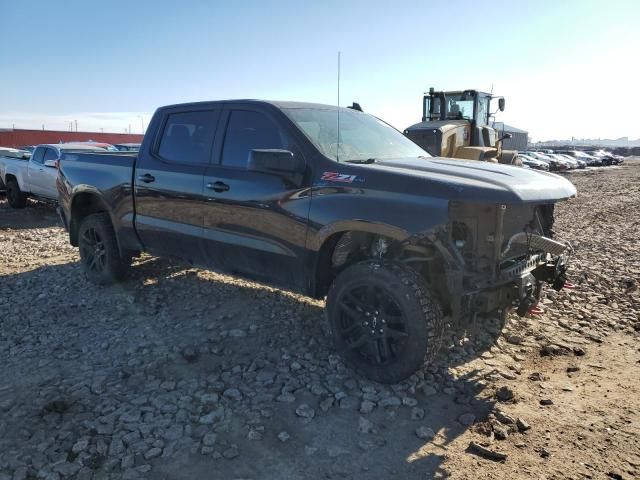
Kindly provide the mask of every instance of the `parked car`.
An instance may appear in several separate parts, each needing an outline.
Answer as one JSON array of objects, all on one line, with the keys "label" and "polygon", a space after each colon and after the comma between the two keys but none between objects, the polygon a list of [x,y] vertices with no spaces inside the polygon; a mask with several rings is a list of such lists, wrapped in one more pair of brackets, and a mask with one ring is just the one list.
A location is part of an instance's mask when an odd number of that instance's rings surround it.
[{"label": "parked car", "polygon": [[520,153],[518,153],[517,158],[522,162],[524,166],[534,169],[546,171],[549,171],[549,164],[541,160],[536,159],[533,157]]},{"label": "parked car", "polygon": [[44,144],[36,147],[32,155],[25,151],[22,158],[0,157],[0,179],[6,186],[8,203],[13,208],[25,208],[28,196],[48,201],[56,200],[58,195],[56,187],[57,167],[59,159],[65,153],[85,151],[106,151],[94,146],[67,144]]},{"label": "parked car", "polygon": [[556,159],[550,157],[540,152],[532,151],[525,151],[525,155],[529,156],[541,161],[546,162],[549,166],[549,171],[564,171],[569,169],[567,162],[562,162]]},{"label": "parked car", "polygon": [[571,150],[567,151],[563,151],[562,153],[566,154],[574,158],[582,160],[586,162],[588,166],[592,167],[597,166],[602,166],[602,161],[598,158],[590,155],[582,151],[578,150]]},{"label": "parked car", "polygon": [[561,153],[557,153],[559,156],[569,161],[576,162],[577,162],[577,168],[582,169],[586,168],[587,164],[583,159],[571,157],[570,155],[565,154]]},{"label": "parked car", "polygon": [[591,151],[587,153],[594,157],[599,158],[604,166],[616,165],[618,162],[617,158],[612,154],[603,150],[596,151]]},{"label": "parked car", "polygon": [[77,145],[86,145],[103,149],[107,151],[115,152],[120,151],[113,145],[108,143],[102,142],[97,142],[90,140],[89,141],[77,142],[68,142]]},{"label": "parked car", "polygon": [[80,154],[62,158],[58,179],[59,211],[72,245],[78,246],[85,275],[94,283],[107,284],[123,279],[133,257],[144,251],[268,282],[326,300],[327,316],[336,345],[347,361],[366,376],[379,382],[396,382],[412,374],[435,355],[443,340],[445,315],[453,321],[484,318],[477,314],[502,312],[515,306],[522,316],[536,303],[544,281],[562,289],[565,279],[567,244],[550,239],[554,204],[577,194],[574,186],[563,177],[513,166],[433,157],[379,118],[351,109],[296,102],[229,101],[174,105],[156,110],[138,154]]},{"label": "parked car", "polygon": [[114,147],[118,149],[120,151],[139,151],[141,143],[123,143],[121,144],[115,144]]},{"label": "parked car", "polygon": [[[0,147],[0,160],[5,157],[12,159],[28,160],[30,156],[30,152],[23,150],[13,148],[9,147]],[[0,191],[3,192],[7,189],[1,177],[0,178]]]},{"label": "parked car", "polygon": [[579,164],[576,160],[571,157],[565,157],[559,154],[555,153],[547,153],[546,155],[551,158],[555,159],[560,162],[565,162],[567,165],[569,169],[575,169],[579,168]]}]

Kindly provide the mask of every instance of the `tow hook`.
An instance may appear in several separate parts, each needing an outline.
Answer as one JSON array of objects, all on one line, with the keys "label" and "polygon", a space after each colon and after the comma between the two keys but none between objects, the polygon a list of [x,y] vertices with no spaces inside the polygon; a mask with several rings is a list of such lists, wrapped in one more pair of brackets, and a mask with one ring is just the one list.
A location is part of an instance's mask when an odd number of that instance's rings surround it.
[{"label": "tow hook", "polygon": [[520,317],[524,317],[528,313],[530,309],[534,308],[537,302],[536,298],[532,296],[528,296],[523,298],[518,305],[516,312]]}]

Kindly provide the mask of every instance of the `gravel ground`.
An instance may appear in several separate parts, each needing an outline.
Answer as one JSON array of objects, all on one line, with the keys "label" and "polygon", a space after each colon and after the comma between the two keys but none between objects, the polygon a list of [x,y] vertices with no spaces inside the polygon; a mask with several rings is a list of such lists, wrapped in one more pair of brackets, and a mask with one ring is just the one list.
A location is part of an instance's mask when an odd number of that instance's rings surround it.
[{"label": "gravel ground", "polygon": [[640,278],[640,162],[631,160],[623,166],[571,174],[580,196],[557,209],[557,234],[575,246],[570,275],[577,288],[546,296],[544,314],[531,319],[511,318],[504,329],[496,319],[485,319],[463,331],[451,332],[450,341],[434,365],[399,385],[385,386],[362,380],[345,367],[333,350],[324,323],[321,303],[254,283],[145,256],[137,261],[130,279],[120,285],[103,289],[89,284],[79,270],[77,250],[69,246],[51,207],[33,202],[24,211],[13,211],[0,199],[0,407],[0,480],[40,478],[118,479],[151,478],[168,479],[447,478],[638,478],[640,474],[640,386],[639,382]]}]

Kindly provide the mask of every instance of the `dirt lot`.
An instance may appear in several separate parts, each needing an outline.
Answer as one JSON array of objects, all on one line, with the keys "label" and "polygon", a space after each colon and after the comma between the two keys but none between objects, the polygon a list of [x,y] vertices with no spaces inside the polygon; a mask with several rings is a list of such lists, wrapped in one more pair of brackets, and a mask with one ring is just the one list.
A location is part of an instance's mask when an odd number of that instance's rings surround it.
[{"label": "dirt lot", "polygon": [[[51,208],[33,203],[23,211],[13,211],[0,199],[0,410],[0,480],[33,478],[276,479],[426,479],[430,478],[495,479],[631,479],[640,477],[640,242],[640,161],[628,161],[626,165],[572,174],[580,196],[557,209],[557,236],[570,241],[576,250],[570,275],[577,288],[550,295],[544,300],[545,314],[531,319],[512,317],[504,331],[495,319],[479,322],[464,332],[452,332],[449,344],[434,365],[399,385],[383,386],[359,379],[336,357],[325,328],[321,303],[244,281],[147,257],[137,260],[131,279],[110,289],[94,287],[82,277],[75,248],[70,248]],[[505,459],[488,459],[473,448],[473,441]]]}]

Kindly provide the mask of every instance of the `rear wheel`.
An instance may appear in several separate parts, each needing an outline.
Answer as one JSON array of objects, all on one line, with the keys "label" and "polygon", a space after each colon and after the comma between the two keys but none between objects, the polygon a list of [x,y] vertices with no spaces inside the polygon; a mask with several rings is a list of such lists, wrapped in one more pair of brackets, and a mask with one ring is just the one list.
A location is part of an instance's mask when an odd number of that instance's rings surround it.
[{"label": "rear wheel", "polygon": [[123,279],[126,275],[131,259],[121,257],[114,231],[108,215],[103,213],[89,215],[83,219],[78,232],[78,243],[82,266],[89,280],[98,285],[105,285],[115,283]]},{"label": "rear wheel", "polygon": [[346,361],[367,378],[384,383],[399,382],[414,373],[423,365],[432,361],[440,347],[444,332],[444,325],[441,310],[423,279],[412,269],[400,263],[376,261],[365,261],[349,267],[336,278],[327,297],[327,314],[335,342]]},{"label": "rear wheel", "polygon": [[25,208],[27,203],[27,194],[21,191],[19,186],[17,180],[12,178],[7,181],[6,189],[8,202],[11,207],[18,209]]}]

